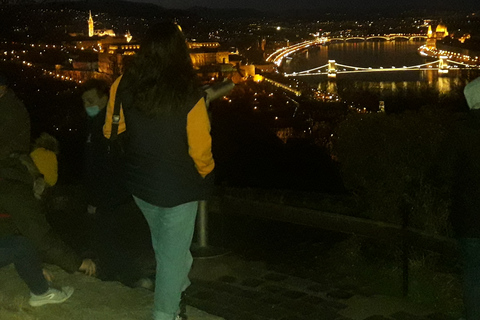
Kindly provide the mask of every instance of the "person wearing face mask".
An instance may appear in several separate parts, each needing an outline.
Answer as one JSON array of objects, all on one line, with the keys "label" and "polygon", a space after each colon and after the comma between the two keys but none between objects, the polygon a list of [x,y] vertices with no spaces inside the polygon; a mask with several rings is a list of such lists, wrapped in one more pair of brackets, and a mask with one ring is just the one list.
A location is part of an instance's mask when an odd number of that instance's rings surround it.
[{"label": "person wearing face mask", "polygon": [[94,214],[98,205],[102,201],[105,190],[103,184],[97,180],[104,178],[103,166],[106,161],[105,149],[107,148],[106,140],[102,137],[102,129],[105,119],[105,108],[108,102],[109,86],[106,81],[98,79],[91,79],[86,81],[82,87],[83,91],[82,96],[83,105],[87,115],[87,123],[86,130],[84,167],[85,183],[89,201],[87,209],[88,213]]},{"label": "person wearing face mask", "polygon": [[9,87],[7,77],[0,73],[0,117],[1,121],[0,130],[0,159],[6,158],[11,154],[15,152],[22,153],[27,153],[30,148],[30,117],[24,105],[17,97],[13,91]]},{"label": "person wearing face mask", "polygon": [[[106,114],[106,107],[109,96],[109,86],[106,81],[98,79],[89,79],[83,85],[82,101],[87,115],[87,127],[85,141],[85,155],[84,184],[88,203],[87,208],[88,220],[92,221],[88,236],[91,240],[91,248],[97,256],[99,268],[98,278],[108,281],[112,280],[119,281],[131,287],[140,286],[148,287],[152,284],[147,278],[141,279],[141,272],[134,259],[126,254],[126,250],[120,245],[121,241],[119,231],[121,227],[119,223],[123,216],[135,214],[129,204],[133,204],[133,198],[123,187],[122,176],[117,174],[120,170],[120,160],[113,154],[109,152],[109,140],[104,137],[103,130]],[[143,217],[138,212],[139,218]]]}]

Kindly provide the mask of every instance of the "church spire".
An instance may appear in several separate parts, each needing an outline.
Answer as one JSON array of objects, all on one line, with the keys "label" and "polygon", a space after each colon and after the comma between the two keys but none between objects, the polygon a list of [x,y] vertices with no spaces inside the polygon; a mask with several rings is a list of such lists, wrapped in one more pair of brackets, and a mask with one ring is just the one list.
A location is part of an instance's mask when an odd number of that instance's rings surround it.
[{"label": "church spire", "polygon": [[88,33],[89,37],[92,37],[94,34],[94,24],[93,19],[91,14],[91,10],[89,10],[88,28]]}]

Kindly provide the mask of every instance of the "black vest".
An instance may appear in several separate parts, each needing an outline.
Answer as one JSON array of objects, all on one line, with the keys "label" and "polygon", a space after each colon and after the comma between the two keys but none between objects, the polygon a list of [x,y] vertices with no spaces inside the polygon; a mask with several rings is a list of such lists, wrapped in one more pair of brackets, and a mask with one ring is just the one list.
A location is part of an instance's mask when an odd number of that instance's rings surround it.
[{"label": "black vest", "polygon": [[200,92],[197,96],[193,97],[180,114],[155,117],[148,117],[136,109],[124,105],[124,112],[127,130],[127,138],[125,144],[125,169],[127,186],[134,196],[154,205],[162,207],[171,207],[193,201],[206,200],[211,178],[203,179],[196,169],[193,159],[190,157],[187,134],[187,118],[188,114],[202,96]]}]

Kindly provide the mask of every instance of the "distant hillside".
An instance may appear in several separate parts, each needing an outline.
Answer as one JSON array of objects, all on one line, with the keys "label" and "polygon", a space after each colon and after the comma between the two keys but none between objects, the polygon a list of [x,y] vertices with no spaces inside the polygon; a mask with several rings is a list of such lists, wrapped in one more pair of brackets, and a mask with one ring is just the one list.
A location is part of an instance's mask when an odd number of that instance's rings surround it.
[{"label": "distant hillside", "polygon": [[51,3],[50,5],[61,5],[70,8],[84,11],[89,10],[108,13],[120,16],[138,17],[151,18],[157,16],[162,16],[167,15],[172,11],[151,3],[137,3],[119,0],[104,0],[90,1],[79,1],[58,3],[60,2]]},{"label": "distant hillside", "polygon": [[90,10],[94,11],[107,13],[118,16],[133,17],[140,17],[148,19],[159,17],[164,17],[183,16],[188,14],[187,11],[166,9],[158,5],[151,3],[141,3],[118,0],[84,0],[80,1],[72,0],[40,0],[35,1],[29,0],[8,0],[5,2],[0,2],[0,7],[3,5],[11,9],[16,8],[20,10],[26,10],[34,8],[65,9],[72,9],[82,11],[86,11]]},{"label": "distant hillside", "polygon": [[203,17],[208,18],[260,18],[264,17],[269,14],[258,10],[252,9],[237,8],[227,9],[216,9],[196,6],[189,9],[187,11],[192,14]]},{"label": "distant hillside", "polygon": [[57,9],[67,8],[81,11],[90,10],[97,12],[101,12],[108,13],[119,16],[140,17],[147,19],[161,17],[168,17],[195,16],[210,18],[261,18],[266,15],[264,12],[252,9],[215,9],[203,7],[193,7],[187,10],[173,9],[168,9],[153,3],[142,3],[120,0],[83,0],[79,1],[75,0],[44,0],[35,2],[31,0],[10,0],[10,2],[0,4],[21,5],[24,10],[26,5],[33,7]]}]

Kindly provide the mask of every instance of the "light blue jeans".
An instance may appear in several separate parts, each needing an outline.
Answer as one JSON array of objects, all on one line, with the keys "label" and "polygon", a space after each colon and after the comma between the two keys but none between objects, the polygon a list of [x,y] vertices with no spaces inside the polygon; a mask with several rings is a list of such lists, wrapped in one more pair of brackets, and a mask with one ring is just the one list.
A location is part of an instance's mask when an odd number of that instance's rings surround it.
[{"label": "light blue jeans", "polygon": [[154,320],[173,320],[177,315],[181,298],[181,294],[190,284],[188,276],[193,260],[190,249],[194,231],[198,202],[191,202],[183,204],[170,208],[159,207],[146,202],[134,196],[135,201],[145,217],[150,229],[153,248],[155,253],[156,263],[156,275],[154,305]]}]

